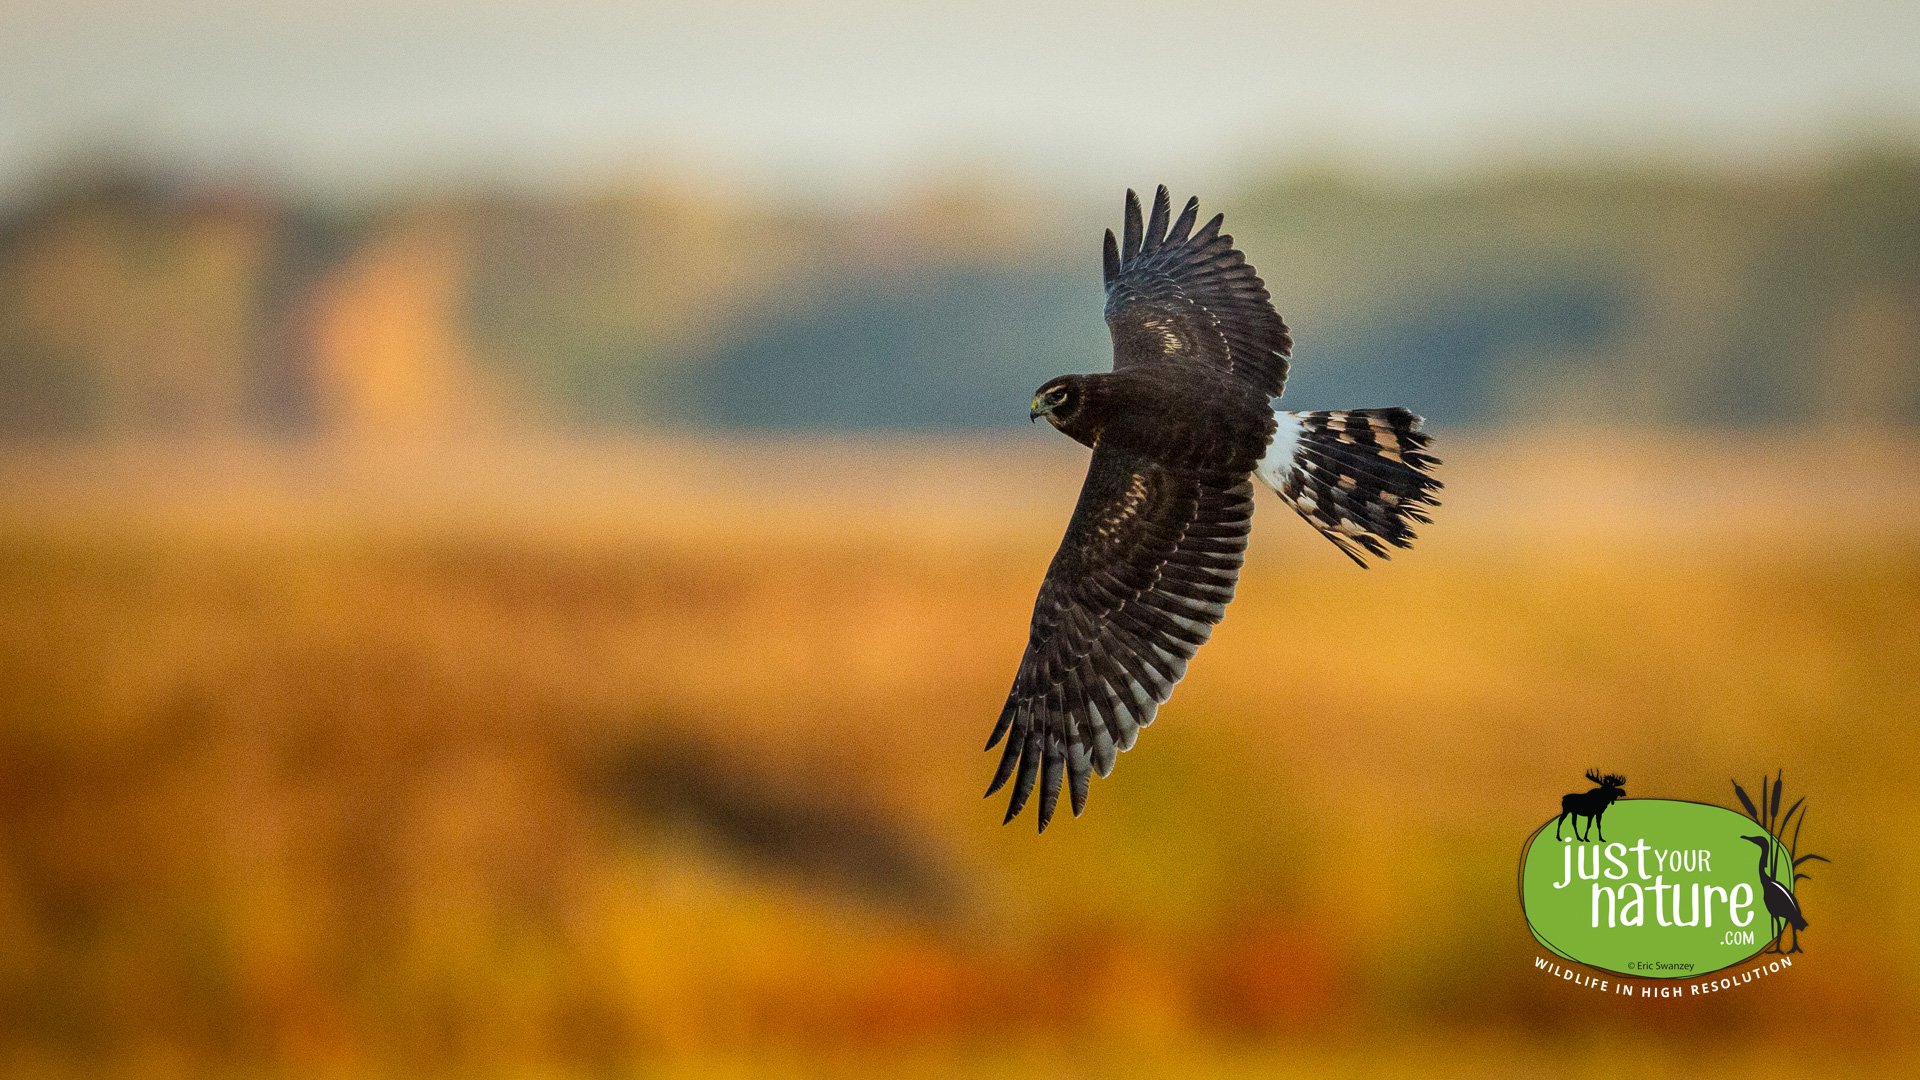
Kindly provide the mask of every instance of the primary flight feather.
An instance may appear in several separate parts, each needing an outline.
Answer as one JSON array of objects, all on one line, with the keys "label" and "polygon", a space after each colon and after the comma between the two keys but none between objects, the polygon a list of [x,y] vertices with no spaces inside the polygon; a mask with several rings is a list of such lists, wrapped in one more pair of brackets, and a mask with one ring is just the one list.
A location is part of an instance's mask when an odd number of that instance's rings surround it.
[{"label": "primary flight feather", "polygon": [[1039,387],[1029,411],[1094,451],[1078,502],[1036,600],[1027,649],[986,749],[1006,741],[988,796],[1013,780],[1006,821],[1018,815],[1037,786],[1039,830],[1046,830],[1065,782],[1076,817],[1083,810],[1092,775],[1105,776],[1168,697],[1233,597],[1251,526],[1254,477],[1270,487],[1356,563],[1410,543],[1438,488],[1419,417],[1401,408],[1298,413],[1275,410],[1289,370],[1292,339],[1264,284],[1215,217],[1196,230],[1198,200],[1190,199],[1176,221],[1163,185],[1144,224],[1138,197],[1127,191],[1122,240],[1107,231],[1104,244],[1105,314],[1114,346],[1113,372],[1059,377]]}]

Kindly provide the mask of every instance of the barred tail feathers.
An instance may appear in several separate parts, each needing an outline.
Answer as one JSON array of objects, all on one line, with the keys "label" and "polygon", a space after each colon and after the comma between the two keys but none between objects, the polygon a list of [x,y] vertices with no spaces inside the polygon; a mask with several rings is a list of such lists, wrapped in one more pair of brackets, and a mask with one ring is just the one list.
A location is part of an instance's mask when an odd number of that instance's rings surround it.
[{"label": "barred tail feathers", "polygon": [[1278,428],[1255,474],[1350,558],[1364,568],[1367,564],[1361,552],[1388,559],[1388,546],[1406,548],[1416,536],[1408,522],[1431,523],[1423,508],[1440,505],[1433,493],[1443,486],[1429,471],[1439,460],[1425,452],[1431,438],[1419,430],[1423,420],[1404,407],[1326,412],[1275,412]]}]

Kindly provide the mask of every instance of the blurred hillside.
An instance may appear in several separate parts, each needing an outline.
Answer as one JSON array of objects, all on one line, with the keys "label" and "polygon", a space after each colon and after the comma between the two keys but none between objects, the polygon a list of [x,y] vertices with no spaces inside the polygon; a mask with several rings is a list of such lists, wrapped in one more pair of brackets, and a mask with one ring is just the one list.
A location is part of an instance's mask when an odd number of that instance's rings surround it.
[{"label": "blurred hillside", "polygon": [[[52,182],[0,224],[0,434],[11,438],[231,433],[413,437],[508,431],[653,427],[843,431],[973,429],[1020,423],[1030,389],[1056,372],[1104,367],[1107,348],[1099,311],[1097,230],[1118,220],[1119,205],[1061,207],[1004,192],[955,190],[859,211],[759,204],[666,187],[558,197],[435,194],[353,206],[303,204],[260,192],[91,173]],[[1734,177],[1613,169],[1506,175],[1412,188],[1304,173],[1203,196],[1261,269],[1300,342],[1290,400],[1302,407],[1405,403],[1439,421],[1853,425],[1920,420],[1920,157],[1860,155],[1816,172]]]}]

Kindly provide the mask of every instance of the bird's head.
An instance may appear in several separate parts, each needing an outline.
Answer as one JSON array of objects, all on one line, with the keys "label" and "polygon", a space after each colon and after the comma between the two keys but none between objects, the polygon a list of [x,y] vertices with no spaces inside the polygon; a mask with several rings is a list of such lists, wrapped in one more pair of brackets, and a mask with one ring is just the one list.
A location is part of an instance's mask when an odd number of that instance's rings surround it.
[{"label": "bird's head", "polygon": [[1757,836],[1743,836],[1740,838],[1754,843],[1759,846],[1764,850],[1770,850],[1771,842],[1768,838]]},{"label": "bird's head", "polygon": [[1044,384],[1036,391],[1030,406],[1030,419],[1036,420],[1044,415],[1056,428],[1063,428],[1074,419],[1078,412],[1083,399],[1081,375],[1065,375],[1053,379]]}]

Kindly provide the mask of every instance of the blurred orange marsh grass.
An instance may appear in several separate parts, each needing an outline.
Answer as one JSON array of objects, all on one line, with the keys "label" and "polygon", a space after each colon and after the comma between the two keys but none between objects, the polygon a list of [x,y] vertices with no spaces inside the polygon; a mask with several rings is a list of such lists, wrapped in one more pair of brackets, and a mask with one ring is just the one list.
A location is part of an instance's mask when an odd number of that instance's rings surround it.
[{"label": "blurred orange marsh grass", "polygon": [[[1083,458],[1053,446],[674,442],[425,449],[194,447],[12,452],[0,474],[0,1036],[20,1070],[435,1074],[673,1070],[715,1060],[748,1074],[902,1068],[959,1075],[1173,1067],[1226,1074],[1319,1062],[1395,1071],[1474,1063],[1521,1072],[1561,1042],[1683,1046],[1697,1063],[1766,1048],[1776,1070],[1838,1056],[1870,1070],[1912,1048],[1920,867],[1875,824],[1904,819],[1920,754],[1920,484],[1906,467],[1914,440],[1728,442],[1562,438],[1502,441],[1446,436],[1447,505],[1415,551],[1364,574],[1267,498],[1238,601],[1161,719],[1073,819],[1040,836],[979,798],[994,761],[979,750],[1021,650],[1032,596],[1074,498]],[[1627,775],[1630,794],[1727,801],[1726,777],[1784,765],[1831,866],[1807,886],[1808,956],[1765,990],[1655,1011],[1546,984],[1511,891],[1520,842],[1595,763]],[[1349,1057],[1353,1039],[1386,1026],[1396,1038]]]}]

